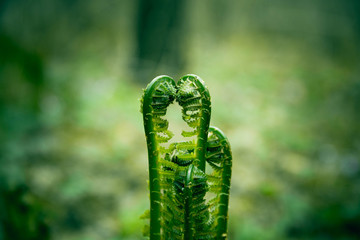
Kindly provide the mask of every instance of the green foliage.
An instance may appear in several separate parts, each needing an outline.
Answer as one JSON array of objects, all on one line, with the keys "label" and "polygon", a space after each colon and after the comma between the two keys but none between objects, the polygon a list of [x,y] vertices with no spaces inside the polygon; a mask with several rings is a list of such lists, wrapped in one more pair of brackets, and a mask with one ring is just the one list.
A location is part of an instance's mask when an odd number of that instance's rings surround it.
[{"label": "green foliage", "polygon": [[[141,110],[143,114],[148,150],[150,186],[150,214],[144,214],[142,218],[150,217],[150,226],[145,227],[144,234],[150,236],[150,239],[227,239],[228,208],[231,172],[231,153],[229,143],[223,133],[215,127],[209,127],[211,109],[209,92],[203,81],[196,75],[185,75],[176,85],[174,80],[167,76],[160,76],[154,79],[145,90],[141,102]],[[186,141],[167,144],[173,135],[168,129],[169,124],[165,117],[168,107],[175,99],[182,108],[182,118],[191,130],[182,132],[182,136],[186,138]],[[212,174],[205,174],[206,161],[212,169]],[[206,192],[212,192],[215,196],[206,202]]]},{"label": "green foliage", "polygon": [[50,239],[50,235],[48,223],[46,221],[40,200],[38,199],[31,193],[26,185],[20,185],[13,189],[0,189],[0,225],[2,229],[0,227],[0,239],[9,240],[13,239],[24,240],[46,240]]}]

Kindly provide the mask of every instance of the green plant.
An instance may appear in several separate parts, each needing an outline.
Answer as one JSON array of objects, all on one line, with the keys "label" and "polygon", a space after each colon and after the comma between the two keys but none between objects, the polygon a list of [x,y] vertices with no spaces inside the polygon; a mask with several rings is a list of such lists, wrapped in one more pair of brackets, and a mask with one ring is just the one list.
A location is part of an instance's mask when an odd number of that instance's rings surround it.
[{"label": "green plant", "polygon": [[[209,92],[203,81],[197,75],[186,75],[179,80],[177,84],[169,76],[160,76],[154,79],[145,89],[141,101],[145,132],[147,142],[149,166],[150,208],[143,216],[143,218],[150,218],[150,226],[145,227],[144,234],[152,240],[190,239],[227,239],[228,206],[232,160],[229,142],[223,133],[217,128],[209,126],[211,110],[211,105]],[[169,122],[165,119],[168,106],[174,102],[175,99],[181,107],[183,119],[191,129],[191,131],[182,131],[182,135],[187,141],[172,143],[168,143],[173,135],[168,129]],[[206,163],[211,167],[212,172],[207,175],[205,171]],[[214,197],[206,196],[208,192],[216,193]]]}]

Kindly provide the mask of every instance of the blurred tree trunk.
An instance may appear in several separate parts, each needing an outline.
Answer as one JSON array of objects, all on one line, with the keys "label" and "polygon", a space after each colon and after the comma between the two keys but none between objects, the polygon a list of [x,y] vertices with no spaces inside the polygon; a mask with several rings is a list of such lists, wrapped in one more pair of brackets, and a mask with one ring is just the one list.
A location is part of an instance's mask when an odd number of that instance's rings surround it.
[{"label": "blurred tree trunk", "polygon": [[185,0],[175,0],[171,1],[165,0],[139,0],[137,12],[136,47],[135,77],[138,82],[144,83],[148,82],[157,75],[164,74],[170,75],[174,74],[178,75],[184,67],[185,61],[185,56],[183,47],[185,38],[184,37],[185,33],[183,28],[186,17],[184,13]]},{"label": "blurred tree trunk", "polygon": [[228,0],[222,1],[216,0],[212,0],[207,3],[207,4],[209,8],[211,25],[213,33],[212,37],[213,36],[214,40],[219,41],[221,41],[224,37],[224,36],[228,35],[229,15],[233,2]]}]

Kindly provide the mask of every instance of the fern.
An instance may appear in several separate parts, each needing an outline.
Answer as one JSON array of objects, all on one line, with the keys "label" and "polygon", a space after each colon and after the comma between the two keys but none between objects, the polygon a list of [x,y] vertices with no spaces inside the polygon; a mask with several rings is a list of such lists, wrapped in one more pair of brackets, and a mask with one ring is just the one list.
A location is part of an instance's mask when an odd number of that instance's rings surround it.
[{"label": "fern", "polygon": [[[145,89],[141,102],[141,111],[143,115],[144,125],[148,151],[149,169],[150,210],[141,217],[150,219],[150,226],[144,227],[144,235],[149,236],[151,240],[173,240],[184,239],[188,240],[217,239],[227,239],[227,231],[228,209],[232,157],[228,140],[220,130],[214,127],[209,127],[211,109],[211,105],[209,92],[203,81],[197,75],[186,75],[179,80],[177,85],[173,79],[167,76],[160,76],[154,79]],[[182,142],[167,144],[173,135],[168,129],[168,122],[165,118],[168,106],[176,100],[182,108],[182,118],[192,130],[182,132],[183,138],[192,138]],[[206,202],[205,197],[207,192],[215,192],[215,197]],[[213,170],[211,174],[205,174],[206,162]]]}]

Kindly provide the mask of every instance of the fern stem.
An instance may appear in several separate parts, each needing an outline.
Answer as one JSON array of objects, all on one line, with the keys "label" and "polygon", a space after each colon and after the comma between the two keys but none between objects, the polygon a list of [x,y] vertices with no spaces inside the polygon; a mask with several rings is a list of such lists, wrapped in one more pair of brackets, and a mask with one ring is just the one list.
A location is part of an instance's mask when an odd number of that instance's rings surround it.
[{"label": "fern stem", "polygon": [[221,190],[219,194],[219,208],[217,216],[217,230],[216,228],[217,235],[217,239],[227,239],[227,229],[228,215],[229,195],[231,180],[232,156],[229,142],[227,138],[223,132],[218,128],[211,126],[208,131],[216,135],[221,145],[223,150],[224,158],[222,163]]},{"label": "fern stem", "polygon": [[195,149],[195,156],[194,164],[201,170],[205,172],[206,156],[205,158],[207,139],[209,126],[211,113],[211,108],[210,95],[208,90],[204,82],[201,78],[193,74],[189,74],[184,76],[180,79],[178,85],[181,89],[181,83],[187,80],[194,82],[201,96],[201,106],[200,123],[197,130],[198,133],[196,146]]},{"label": "fern stem", "polygon": [[159,169],[159,151],[160,147],[156,137],[157,132],[155,131],[154,120],[155,116],[159,117],[165,115],[167,106],[174,100],[174,96],[166,96],[166,93],[159,96],[164,96],[164,102],[160,102],[163,106],[163,108],[154,109],[154,105],[159,105],[158,100],[154,101],[154,95],[156,91],[161,91],[158,89],[160,85],[165,83],[169,84],[175,88],[175,84],[174,80],[167,76],[159,76],[150,83],[145,90],[142,100],[142,108],[145,132],[148,150],[149,170],[150,206],[150,238],[153,240],[161,240],[161,193]]}]

